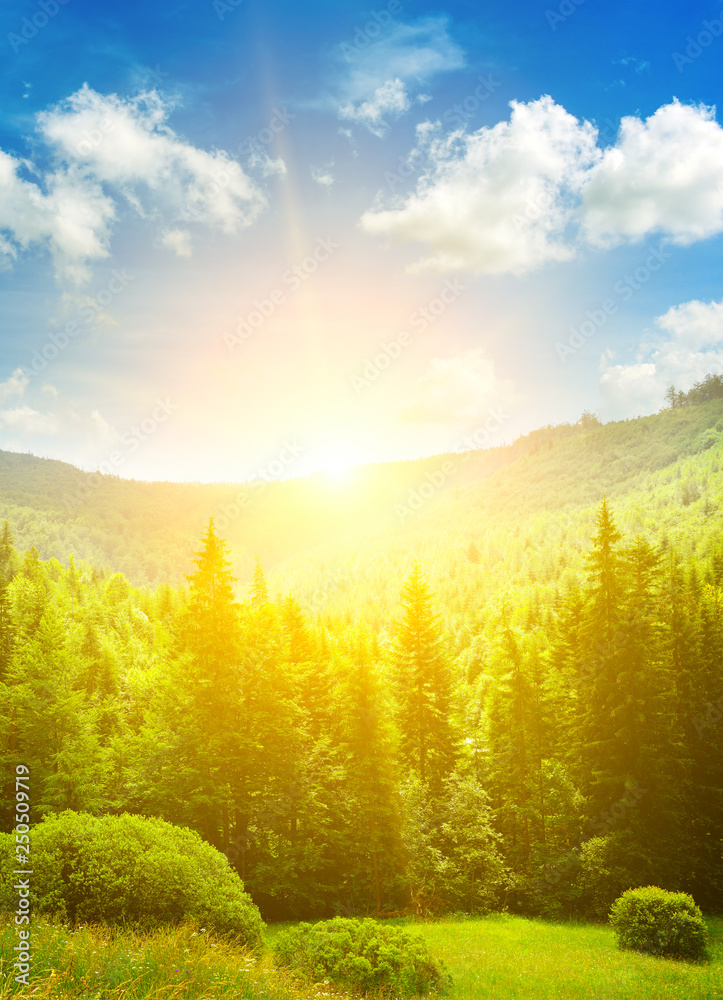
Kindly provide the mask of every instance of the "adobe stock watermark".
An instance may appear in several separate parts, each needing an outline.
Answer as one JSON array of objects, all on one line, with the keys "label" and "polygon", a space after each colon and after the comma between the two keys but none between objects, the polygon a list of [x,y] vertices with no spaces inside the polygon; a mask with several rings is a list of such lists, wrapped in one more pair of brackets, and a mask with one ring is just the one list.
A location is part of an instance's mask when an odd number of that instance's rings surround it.
[{"label": "adobe stock watermark", "polygon": [[83,136],[76,144],[75,150],[78,155],[82,157],[86,157],[101,145],[107,135],[113,131],[115,124],[112,120],[107,120],[102,121],[96,128],[92,128],[83,132]]},{"label": "adobe stock watermark", "polygon": [[[380,343],[380,352],[365,361],[361,374],[350,375],[350,381],[357,395],[377,380],[382,373],[397,359],[401,356],[403,350],[414,342],[409,331],[402,331],[396,338]],[[413,313],[409,318],[409,326],[420,334],[425,332],[467,288],[457,279],[447,279],[439,294],[423,307]]]},{"label": "adobe stock watermark", "polygon": [[255,474],[256,478],[248,483],[233,497],[233,501],[219,507],[220,515],[215,518],[215,522],[219,530],[225,530],[256,500],[265,492],[271,482],[280,480],[284,472],[295,463],[300,456],[306,453],[306,447],[294,439],[283,443],[277,457],[266,466],[257,470]]},{"label": "adobe stock watermark", "polygon": [[311,609],[312,613],[316,613],[322,609],[332,597],[347,589],[352,581],[351,578],[345,569],[335,569],[314,592],[311,599]]},{"label": "adobe stock watermark", "polygon": [[14,829],[15,849],[13,861],[15,865],[13,875],[17,877],[14,886],[17,893],[17,907],[14,918],[19,943],[13,947],[14,967],[17,973],[14,980],[28,987],[31,967],[31,951],[30,928],[31,919],[30,890],[30,877],[33,873],[30,852],[30,768],[26,765],[22,764],[15,767],[15,825]]},{"label": "adobe stock watermark", "polygon": [[22,18],[18,32],[10,32],[7,36],[8,42],[16,55],[22,46],[27,44],[37,36],[38,32],[44,28],[59,12],[62,6],[67,4],[70,0],[38,0],[37,9],[30,17],[26,16]]},{"label": "adobe stock watermark", "polygon": [[555,31],[559,25],[567,21],[586,0],[562,0],[556,10],[546,9],[545,16],[552,31]]},{"label": "adobe stock watermark", "polygon": [[288,293],[297,291],[318,269],[320,265],[328,261],[339,248],[340,244],[333,241],[330,237],[325,238],[318,237],[313,249],[302,261],[283,272],[280,279],[280,285],[274,288],[263,298],[254,300],[252,309],[246,316],[237,317],[235,331],[222,333],[222,339],[231,354],[255,335],[265,323],[288,298]]},{"label": "adobe stock watermark", "polygon": [[244,0],[213,0],[212,6],[220,21],[224,20],[225,16],[240,7]]},{"label": "adobe stock watermark", "polygon": [[609,318],[617,313],[621,303],[627,303],[640,288],[644,286],[672,257],[672,252],[664,249],[662,244],[649,253],[643,264],[617,281],[613,287],[613,297],[606,298],[597,309],[587,310],[585,320],[577,326],[569,326],[570,334],[566,341],[557,341],[554,348],[563,363],[606,325]]},{"label": "adobe stock watermark", "polygon": [[[62,331],[48,334],[48,340],[42,349],[34,349],[29,368],[23,370],[24,375],[31,378],[45,371],[48,367],[81,331],[82,327],[76,320],[70,320],[65,325]],[[101,312],[112,302],[114,298],[125,290],[134,277],[124,269],[112,271],[112,277],[104,288],[96,292],[95,296],[85,300],[77,309],[77,313],[85,326],[92,324]]]},{"label": "adobe stock watermark", "polygon": [[181,214],[176,217],[176,221],[205,221],[206,215],[201,206],[218,198],[223,190],[230,184],[231,178],[227,170],[221,170],[214,174],[212,179],[206,183],[201,191],[194,194],[194,201],[190,202],[190,194],[187,198],[181,210]]},{"label": "adobe stock watermark", "polygon": [[517,234],[528,228],[528,224],[536,221],[540,219],[546,211],[550,209],[556,200],[554,195],[547,191],[543,191],[540,195],[535,198],[528,199],[523,212],[512,215],[511,220]]},{"label": "adobe stock watermark", "polygon": [[[485,101],[502,86],[501,82],[494,79],[489,73],[486,77],[479,74],[477,87],[463,99],[447,108],[440,116],[440,120],[454,129],[463,127],[474,115]],[[401,183],[419,173],[424,161],[418,149],[410,156],[399,158],[396,171],[385,171],[384,178],[387,187],[392,191]]]},{"label": "adobe stock watermark", "polygon": [[290,780],[277,797],[266,802],[256,815],[252,819],[245,833],[235,836],[223,851],[230,863],[238,868],[240,861],[243,868],[245,854],[258,839],[258,834],[272,828],[281,819],[288,816],[295,811],[307,795],[309,786],[305,780],[300,778]]},{"label": "adobe stock watermark", "polygon": [[478,83],[475,89],[460,102],[454,104],[442,114],[441,118],[444,123],[449,125],[453,128],[461,128],[473,117],[483,103],[502,86],[502,82],[494,79],[489,73],[486,77],[481,75],[477,77]]},{"label": "adobe stock watermark", "polygon": [[451,480],[471,458],[472,451],[483,447],[489,443],[491,434],[501,429],[511,417],[499,407],[493,407],[488,410],[489,415],[483,424],[465,437],[452,450],[459,454],[459,458],[447,459],[434,471],[425,473],[424,480],[416,489],[411,489],[408,494],[406,504],[397,503],[394,509],[398,518],[403,522],[421,510],[425,503],[448,484]]},{"label": "adobe stock watermark", "polygon": [[263,156],[266,152],[265,147],[269,146],[277,135],[283,132],[296,117],[285,105],[281,108],[273,108],[268,124],[260,129],[256,134],[247,137],[238,144],[237,151],[241,156]]},{"label": "adobe stock watermark", "polygon": [[706,714],[697,716],[692,720],[698,737],[702,737],[705,730],[715,730],[718,725],[723,718],[723,696],[714,703],[709,702],[706,707]]},{"label": "adobe stock watermark", "polygon": [[702,54],[704,50],[711,46],[715,40],[723,34],[723,9],[714,20],[703,20],[701,29],[696,36],[688,35],[686,39],[686,46],[683,53],[677,51],[672,54],[673,61],[679,73],[683,72],[685,68],[693,63]]},{"label": "adobe stock watermark", "polygon": [[375,10],[370,12],[370,19],[362,26],[356,28],[353,39],[353,44],[341,43],[339,47],[347,62],[351,62],[354,56],[358,55],[380,36],[381,32],[391,24],[393,15],[401,12],[403,8],[401,0],[389,0],[385,9],[380,12]]},{"label": "adobe stock watermark", "polygon": [[134,454],[180,407],[167,398],[163,399],[158,398],[155,402],[154,408],[149,415],[126,430],[120,437],[119,446],[107,455],[105,459],[98,464],[96,471],[85,475],[71,497],[64,497],[64,505],[68,508],[72,508],[102,486],[104,476],[116,475],[118,470],[130,455]]},{"label": "adobe stock watermark", "polygon": [[[639,787],[637,780],[628,786],[624,795],[607,809],[602,811],[587,824],[591,834],[602,838],[606,835],[626,817],[637,805],[642,797],[649,791]],[[534,889],[534,894],[541,902],[549,889],[557,885],[563,877],[569,877],[579,862],[579,851],[585,839],[584,834],[571,849],[567,856],[554,864],[545,864],[542,872],[541,881]]]}]

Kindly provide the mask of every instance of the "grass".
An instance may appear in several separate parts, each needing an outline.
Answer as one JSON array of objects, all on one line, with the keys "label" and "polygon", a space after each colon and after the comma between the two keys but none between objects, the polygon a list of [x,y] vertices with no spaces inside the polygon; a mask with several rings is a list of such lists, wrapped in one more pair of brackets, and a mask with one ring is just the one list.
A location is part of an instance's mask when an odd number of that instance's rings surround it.
[{"label": "grass", "polygon": [[[556,924],[504,915],[406,925],[424,937],[432,953],[446,962],[455,980],[449,1000],[698,1000],[723,999],[723,919],[709,919],[712,962],[703,964],[682,963],[618,950],[612,929],[600,925]],[[12,950],[17,941],[14,925],[6,916],[0,923],[0,1000],[23,996],[29,1000],[204,1000],[214,998],[241,1000],[315,1000],[335,994],[326,983],[301,989],[289,976],[274,968],[268,955],[260,958],[234,947],[190,925],[145,934],[99,927],[85,927],[71,932],[66,926],[37,916],[32,922],[33,960],[30,988],[14,983]],[[270,939],[281,928],[269,927]]]},{"label": "grass", "polygon": [[88,1000],[198,1000],[209,998],[233,998],[237,1000],[314,1000],[329,993],[326,987],[299,990],[288,976],[274,969],[266,956],[260,958],[189,925],[143,933],[105,927],[84,927],[71,931],[68,927],[41,917],[34,917],[31,927],[33,957],[29,988],[14,981],[13,948],[18,942],[15,926],[4,916],[0,925],[0,1000],[22,996],[24,1000],[65,1000],[69,998]]},{"label": "grass", "polygon": [[709,921],[712,962],[705,964],[690,964],[619,950],[612,929],[604,925],[556,924],[502,915],[480,919],[421,924],[415,928],[426,940],[432,953],[447,963],[454,978],[455,986],[450,1000],[620,1000],[721,1000],[723,996],[723,919]]}]

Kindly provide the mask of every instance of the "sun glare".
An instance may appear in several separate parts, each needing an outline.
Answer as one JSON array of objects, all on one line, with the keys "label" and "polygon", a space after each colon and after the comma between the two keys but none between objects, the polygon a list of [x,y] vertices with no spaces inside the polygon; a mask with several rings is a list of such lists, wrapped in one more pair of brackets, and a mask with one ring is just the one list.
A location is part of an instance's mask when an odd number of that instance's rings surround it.
[{"label": "sun glare", "polygon": [[349,453],[338,450],[325,452],[320,455],[318,460],[315,464],[317,469],[328,482],[339,484],[347,484],[352,477],[354,466],[354,459]]}]

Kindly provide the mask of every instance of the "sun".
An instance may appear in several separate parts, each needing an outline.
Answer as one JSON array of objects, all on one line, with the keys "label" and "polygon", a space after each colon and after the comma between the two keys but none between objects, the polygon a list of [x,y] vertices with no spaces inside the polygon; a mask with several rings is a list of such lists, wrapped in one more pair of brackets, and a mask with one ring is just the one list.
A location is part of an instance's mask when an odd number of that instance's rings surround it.
[{"label": "sun", "polygon": [[353,456],[347,451],[338,449],[324,451],[320,453],[315,463],[316,468],[326,481],[337,484],[347,484],[353,477],[355,462]]}]

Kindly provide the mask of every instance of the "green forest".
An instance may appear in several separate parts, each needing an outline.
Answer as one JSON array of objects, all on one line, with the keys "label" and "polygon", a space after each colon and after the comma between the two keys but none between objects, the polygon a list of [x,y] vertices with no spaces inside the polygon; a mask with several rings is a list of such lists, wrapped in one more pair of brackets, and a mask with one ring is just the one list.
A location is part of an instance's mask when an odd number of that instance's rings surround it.
[{"label": "green forest", "polygon": [[[545,428],[504,448],[360,470],[359,479],[337,488],[316,480],[269,484],[255,501],[232,515],[240,487],[130,483],[104,476],[82,493],[86,475],[60,463],[3,453],[0,555],[0,740],[3,780],[9,788],[19,759],[32,773],[31,822],[68,809],[96,815],[138,814],[189,827],[226,854],[266,920],[504,912],[531,916],[603,919],[624,889],[648,885],[689,892],[706,912],[720,912],[723,899],[723,466],[723,400],[673,392],[660,415],[604,425],[587,412],[577,424]],[[456,469],[438,488],[434,475],[446,460]],[[15,824],[10,810],[2,814],[3,831]]]}]

